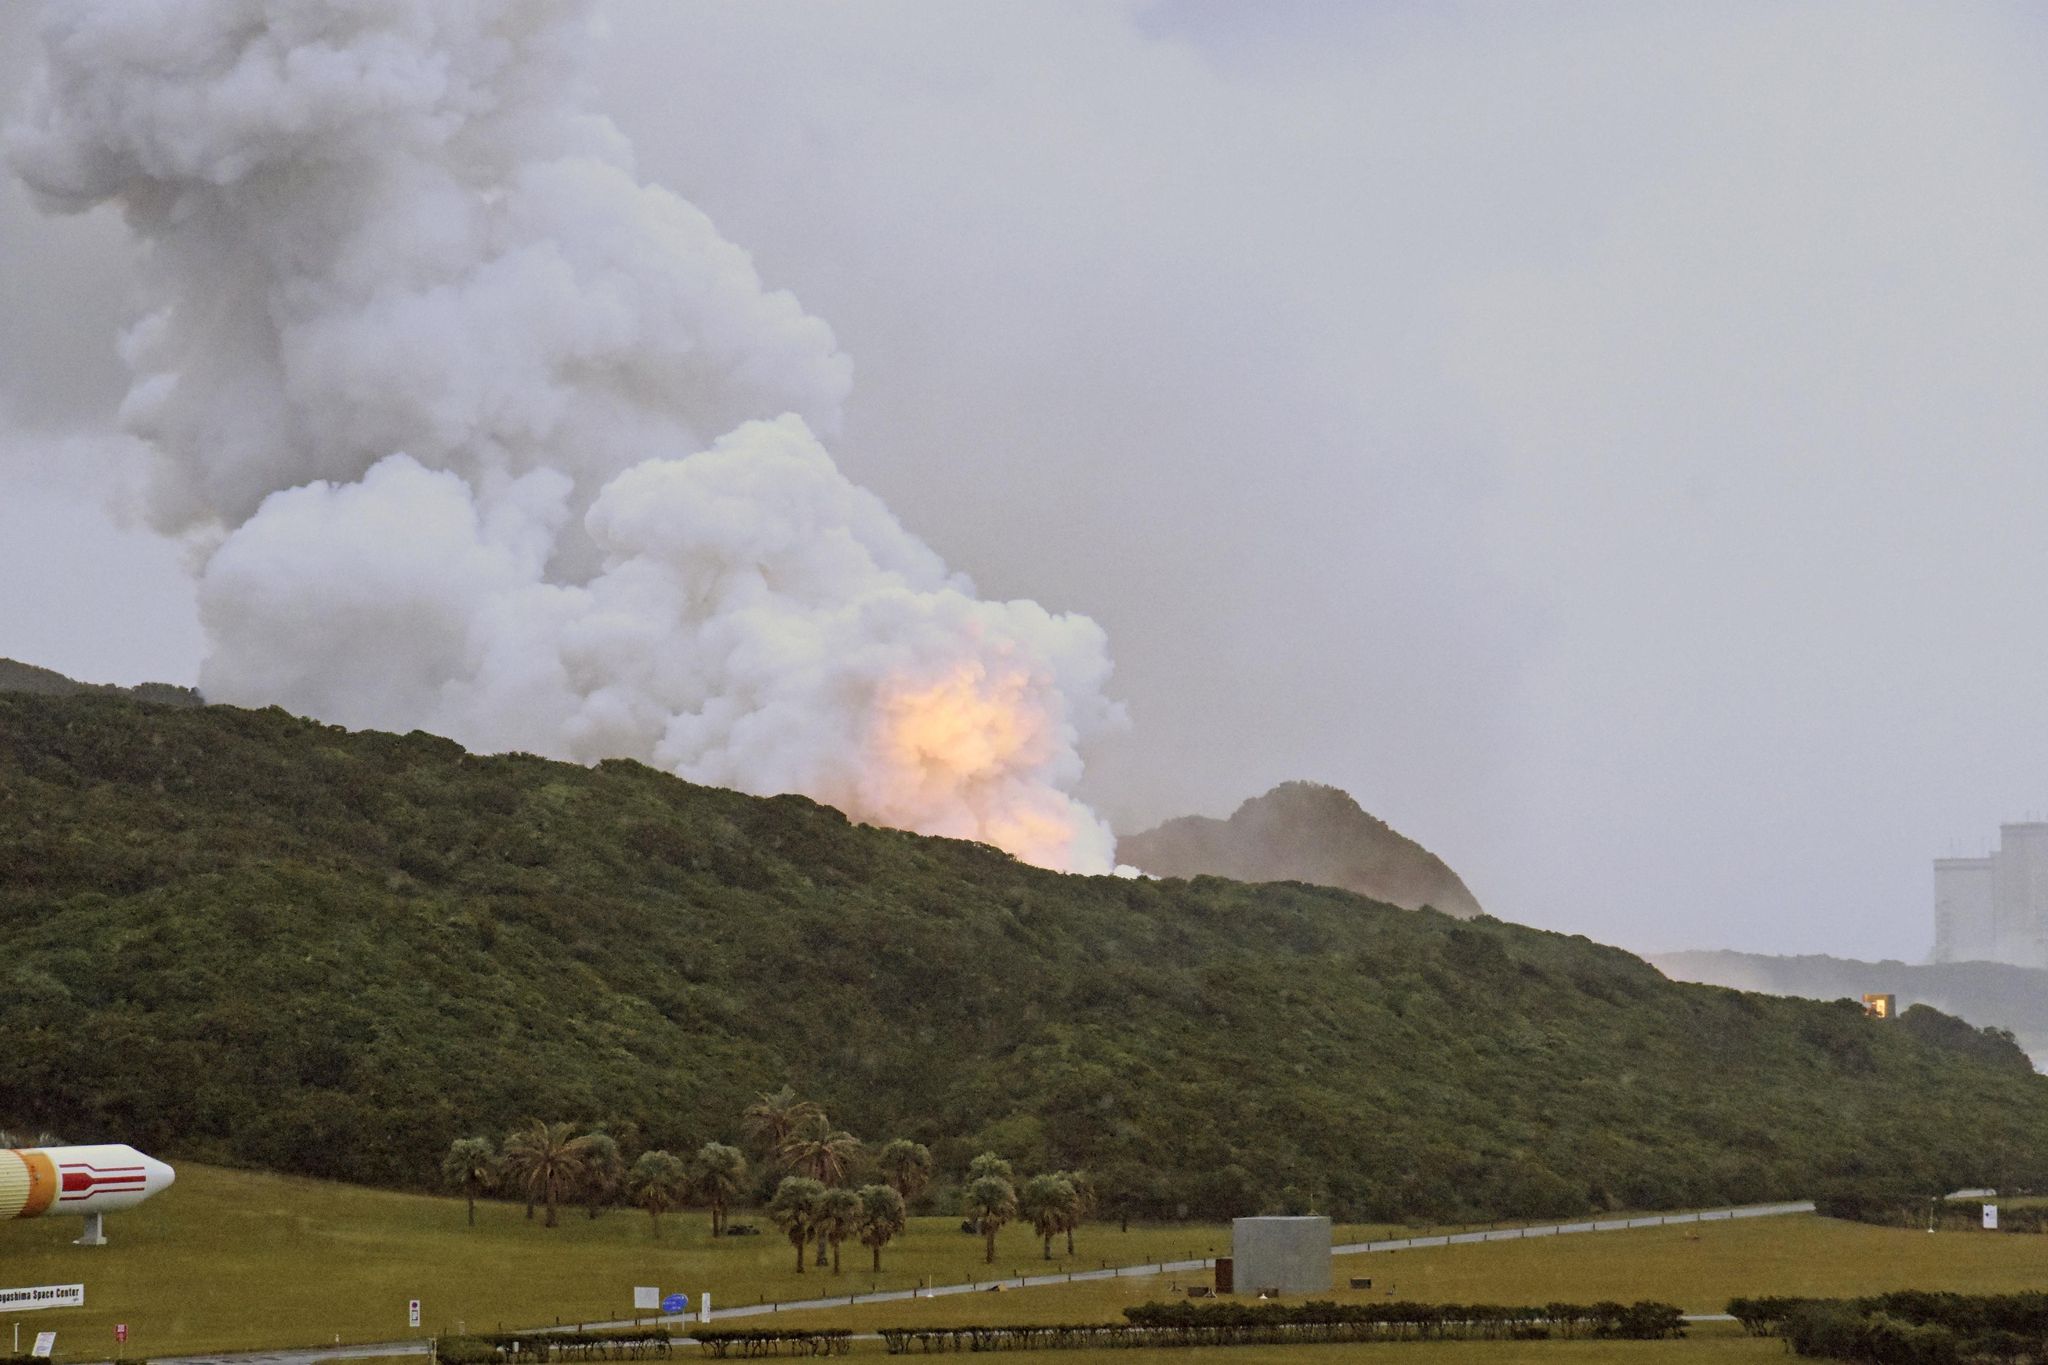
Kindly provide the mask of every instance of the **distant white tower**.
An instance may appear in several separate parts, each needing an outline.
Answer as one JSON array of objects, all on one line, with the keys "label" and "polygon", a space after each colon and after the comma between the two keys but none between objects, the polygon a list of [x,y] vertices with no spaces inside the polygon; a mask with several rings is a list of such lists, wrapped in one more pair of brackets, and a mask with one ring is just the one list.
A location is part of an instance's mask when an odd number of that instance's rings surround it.
[{"label": "distant white tower", "polygon": [[1996,952],[1994,921],[1995,856],[1942,858],[1935,861],[1935,941],[1933,961],[1944,962],[1995,960]]},{"label": "distant white tower", "polygon": [[2001,825],[2001,845],[1997,856],[1994,914],[1997,960],[2025,966],[2048,966],[2048,822]]},{"label": "distant white tower", "polygon": [[2001,825],[1999,850],[1982,858],[1945,858],[1935,860],[1935,944],[1933,962],[1992,961],[2024,966],[2048,967],[2048,821]]}]

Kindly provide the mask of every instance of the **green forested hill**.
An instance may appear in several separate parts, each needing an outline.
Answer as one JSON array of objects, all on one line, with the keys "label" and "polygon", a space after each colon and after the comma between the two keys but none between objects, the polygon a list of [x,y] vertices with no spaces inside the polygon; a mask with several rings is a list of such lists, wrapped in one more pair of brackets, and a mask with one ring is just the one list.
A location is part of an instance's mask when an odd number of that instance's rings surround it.
[{"label": "green forested hill", "polygon": [[535,1116],[607,1123],[628,1142],[682,1149],[732,1135],[749,1094],[790,1081],[863,1137],[924,1139],[949,1169],[988,1146],[1032,1166],[1087,1166],[1116,1202],[1216,1216],[1305,1204],[1353,1217],[1537,1214],[1801,1195],[1850,1177],[1939,1186],[2048,1184],[2048,1086],[2008,1042],[1928,1011],[1888,1025],[1848,1007],[1672,983],[1621,950],[1484,919],[1461,922],[1304,885],[1066,877],[1025,867],[986,847],[855,826],[816,803],[695,787],[628,762],[587,769],[525,757],[477,758],[427,735],[352,734],[271,711],[153,707],[117,696],[0,696],[0,1119],[192,1157],[376,1182],[423,1184],[450,1138]]},{"label": "green forested hill", "polygon": [[53,670],[0,657],[0,692],[20,692],[46,695],[113,694],[164,705],[195,706],[204,704],[200,694],[193,688],[157,682],[144,682],[131,687],[79,682]]}]

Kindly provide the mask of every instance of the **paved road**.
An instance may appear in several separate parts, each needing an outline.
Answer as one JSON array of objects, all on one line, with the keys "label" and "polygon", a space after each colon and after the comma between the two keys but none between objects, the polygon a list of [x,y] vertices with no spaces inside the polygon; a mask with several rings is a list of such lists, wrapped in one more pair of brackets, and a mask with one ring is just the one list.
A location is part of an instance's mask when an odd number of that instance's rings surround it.
[{"label": "paved road", "polygon": [[[1810,1200],[1683,1213],[1510,1228],[1344,1244],[1333,1247],[1333,1255],[1384,1253],[1449,1245],[1514,1240],[1807,1213],[1815,1209]],[[1082,1271],[1015,1277],[910,1290],[882,1291],[716,1309],[715,1322],[794,1311],[948,1296],[958,1294],[1210,1270],[1216,1262],[1203,1258]],[[153,1365],[312,1365],[316,1362],[428,1353],[423,1340],[384,1343],[177,1357],[152,1357]],[[581,1324],[596,1329],[628,1327],[650,1322],[677,1327],[688,1322],[686,1317],[672,1316]],[[1690,1315],[1689,1320],[1723,1320],[1725,1314]]]}]

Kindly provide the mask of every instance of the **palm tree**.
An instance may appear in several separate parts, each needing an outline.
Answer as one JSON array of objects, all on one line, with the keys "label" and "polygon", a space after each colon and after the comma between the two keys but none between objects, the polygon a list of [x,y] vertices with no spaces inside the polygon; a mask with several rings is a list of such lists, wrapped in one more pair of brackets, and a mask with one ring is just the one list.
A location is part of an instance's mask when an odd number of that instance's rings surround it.
[{"label": "palm tree", "polygon": [[590,1139],[575,1136],[569,1123],[550,1123],[534,1118],[527,1127],[509,1135],[504,1147],[504,1169],[526,1193],[530,1205],[538,1200],[546,1206],[545,1227],[558,1227],[558,1202],[575,1187],[584,1170]]},{"label": "palm tree", "polygon": [[468,1198],[468,1224],[473,1227],[475,1223],[475,1201],[478,1194],[489,1189],[496,1183],[499,1172],[499,1159],[492,1143],[482,1136],[454,1139],[442,1163],[442,1175],[448,1183],[463,1190]]},{"label": "palm tree", "polygon": [[993,1264],[997,1231],[1017,1214],[1016,1193],[1009,1180],[993,1175],[983,1175],[971,1181],[964,1194],[965,1213],[985,1238],[987,1264]]},{"label": "palm tree", "polygon": [[795,1249],[798,1274],[805,1273],[805,1252],[815,1229],[820,1205],[826,1195],[826,1187],[819,1181],[807,1177],[791,1176],[782,1179],[766,1210],[770,1218],[783,1230]]},{"label": "palm tree", "polygon": [[788,1136],[778,1150],[779,1159],[793,1173],[807,1175],[829,1186],[841,1184],[853,1162],[858,1159],[862,1149],[859,1139],[845,1130],[829,1130],[822,1112],[816,1119]]},{"label": "palm tree", "polygon": [[933,1166],[932,1154],[925,1145],[899,1137],[883,1145],[875,1162],[888,1183],[908,1204],[929,1184]]},{"label": "palm tree", "polygon": [[885,1184],[871,1184],[861,1188],[858,1195],[862,1206],[856,1235],[873,1251],[873,1270],[879,1274],[881,1268],[881,1250],[885,1245],[903,1232],[907,1224],[907,1212],[904,1198],[897,1189]]},{"label": "palm tree", "polygon": [[1068,1256],[1075,1255],[1074,1234],[1080,1223],[1097,1209],[1098,1196],[1092,1177],[1084,1170],[1069,1170],[1055,1173],[1069,1184],[1073,1192],[1073,1199],[1063,1226]]},{"label": "palm tree", "polygon": [[[849,1168],[861,1151],[861,1142],[845,1130],[829,1130],[825,1115],[821,1111],[787,1138],[778,1154],[782,1164],[794,1173],[806,1175],[828,1186],[837,1186],[845,1180]],[[826,1264],[826,1243],[821,1237],[818,1243],[816,1265]]]},{"label": "palm tree", "polygon": [[589,1219],[595,1220],[604,1209],[615,1201],[623,1186],[626,1170],[618,1142],[600,1127],[587,1135],[584,1169],[578,1183]]},{"label": "palm tree", "polygon": [[817,1218],[817,1238],[821,1252],[828,1242],[831,1249],[831,1263],[834,1275],[840,1274],[840,1247],[843,1240],[857,1231],[863,1206],[859,1195],[850,1189],[829,1188],[819,1203]]},{"label": "palm tree", "polygon": [[701,1147],[695,1158],[694,1185],[701,1195],[709,1203],[712,1214],[712,1236],[723,1235],[726,1219],[726,1203],[743,1188],[747,1172],[747,1161],[738,1148],[710,1140]]},{"label": "palm tree", "polygon": [[1013,1183],[1015,1179],[1012,1163],[991,1151],[982,1153],[970,1161],[968,1171],[969,1181],[985,1177],[991,1177]]},{"label": "palm tree", "polygon": [[773,1093],[763,1092],[742,1112],[744,1131],[771,1160],[778,1157],[784,1144],[797,1131],[815,1122],[821,1125],[826,1121],[823,1109],[814,1102],[797,1099],[792,1088],[786,1085]]},{"label": "palm tree", "polygon": [[1075,1202],[1075,1190],[1067,1180],[1056,1174],[1041,1174],[1029,1178],[1018,1192],[1017,1205],[1020,1215],[1030,1223],[1043,1242],[1043,1259],[1050,1260],[1053,1236],[1064,1228]]},{"label": "palm tree", "polygon": [[687,1168],[681,1159],[664,1150],[653,1150],[641,1155],[626,1176],[625,1187],[633,1203],[650,1212],[655,1240],[661,1239],[660,1218],[662,1213],[680,1204],[687,1195],[689,1184]]}]

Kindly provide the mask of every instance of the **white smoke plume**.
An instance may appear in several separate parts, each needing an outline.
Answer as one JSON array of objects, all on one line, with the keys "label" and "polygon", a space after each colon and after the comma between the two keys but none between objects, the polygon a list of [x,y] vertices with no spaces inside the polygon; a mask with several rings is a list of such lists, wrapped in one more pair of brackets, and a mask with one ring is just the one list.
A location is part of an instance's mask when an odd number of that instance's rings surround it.
[{"label": "white smoke plume", "polygon": [[762,793],[800,791],[869,821],[988,841],[1047,867],[1109,871],[1109,829],[1072,795],[1084,739],[1121,718],[1106,696],[1107,642],[1093,621],[1024,602],[984,602],[868,493],[845,480],[812,432],[834,427],[851,373],[827,326],[761,283],[748,257],[686,201],[636,180],[623,137],[588,106],[581,71],[597,22],[578,0],[506,0],[458,5],[411,0],[64,0],[45,19],[45,61],[9,143],[12,164],[48,207],[74,211],[114,201],[146,244],[150,310],[123,341],[135,377],[122,417],[155,450],[152,520],[208,545],[200,601],[211,649],[200,684],[214,700],[279,704],[343,724],[438,731],[485,750],[523,749],[582,761],[633,756],[688,778]]}]

